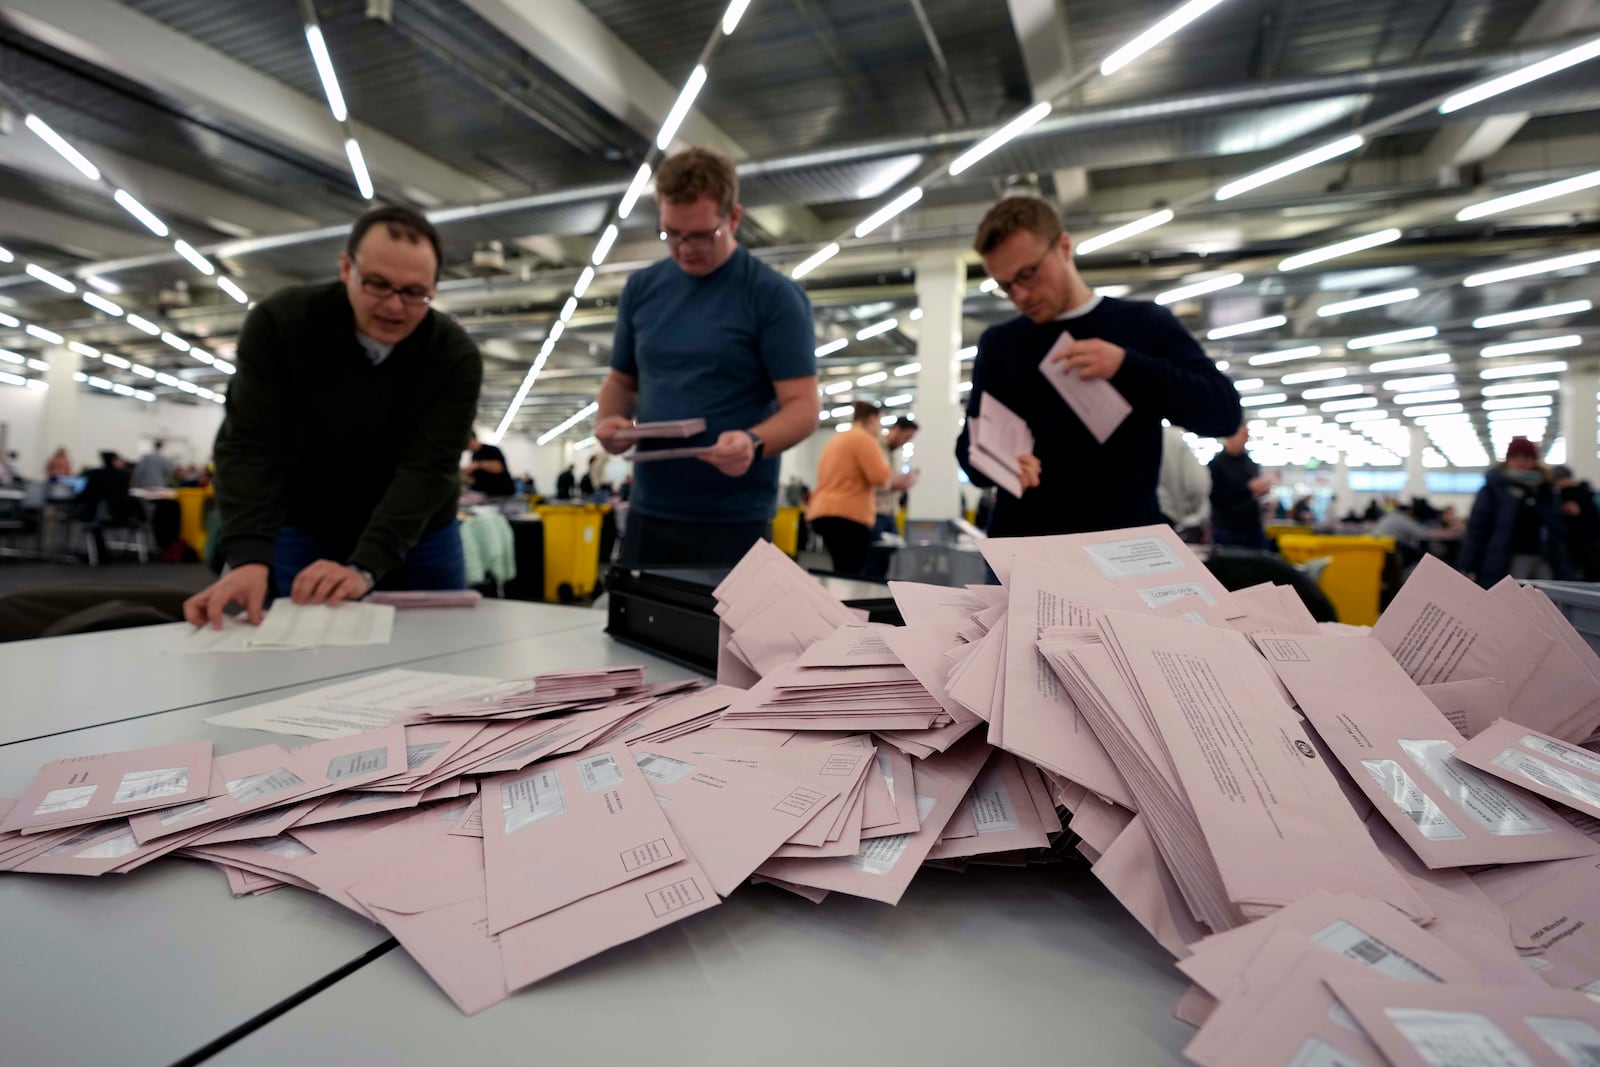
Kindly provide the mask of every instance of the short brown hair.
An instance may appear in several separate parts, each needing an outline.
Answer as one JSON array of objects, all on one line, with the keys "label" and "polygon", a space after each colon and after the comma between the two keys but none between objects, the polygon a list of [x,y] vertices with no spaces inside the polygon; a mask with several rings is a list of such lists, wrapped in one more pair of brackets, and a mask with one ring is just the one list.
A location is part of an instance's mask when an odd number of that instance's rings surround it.
[{"label": "short brown hair", "polygon": [[865,401],[855,401],[852,405],[854,422],[860,422],[870,418],[878,418],[881,414],[881,409],[878,405]]},{"label": "short brown hair", "polygon": [[361,241],[374,226],[384,223],[389,236],[397,240],[404,239],[414,244],[425,241],[431,246],[436,258],[436,279],[442,269],[443,258],[441,240],[435,227],[418,211],[399,205],[380,205],[365,212],[353,224],[345,251],[353,261]]},{"label": "short brown hair", "polygon": [[991,207],[979,224],[973,248],[981,255],[987,255],[1019,231],[1028,231],[1038,236],[1048,244],[1056,242],[1064,231],[1059,214],[1049,202],[1035,197],[1007,197]]},{"label": "short brown hair", "polygon": [[715,150],[698,146],[693,146],[665,158],[656,171],[655,182],[658,198],[678,204],[691,203],[703,197],[710,197],[718,203],[722,214],[730,214],[738,199],[739,185],[736,169],[731,159]]}]

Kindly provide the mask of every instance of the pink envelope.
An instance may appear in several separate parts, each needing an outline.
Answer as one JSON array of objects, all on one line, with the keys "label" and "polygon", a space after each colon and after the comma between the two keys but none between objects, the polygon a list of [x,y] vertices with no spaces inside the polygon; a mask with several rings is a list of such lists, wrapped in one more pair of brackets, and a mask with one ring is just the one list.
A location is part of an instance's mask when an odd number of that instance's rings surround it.
[{"label": "pink envelope", "polygon": [[1600,819],[1600,754],[1502,719],[1455,750],[1456,758],[1487,773],[1560,804]]},{"label": "pink envelope", "polygon": [[195,801],[210,795],[212,746],[209,740],[142,749],[66,758],[45,764],[0,824],[0,831],[36,832],[44,829],[89,823],[118,816]]},{"label": "pink envelope", "polygon": [[1430,868],[1571,858],[1594,853],[1596,847],[1531,794],[1511,788],[1453,758],[1460,736],[1377,640],[1297,636],[1257,639],[1261,649],[1310,722],[1376,808]]},{"label": "pink envelope", "polygon": [[[872,750],[835,749],[829,746],[764,747],[723,743],[717,738],[703,740],[714,731],[704,731],[660,747],[660,751],[692,761],[694,755],[710,756],[773,773],[819,790],[839,794],[824,805],[818,816],[803,826],[789,839],[790,843],[815,847],[824,846],[835,827],[843,828],[863,776],[873,761]],[[841,834],[834,831],[832,840],[837,840]]]},{"label": "pink envelope", "polygon": [[124,873],[185,846],[200,833],[181,834],[158,842],[145,844],[136,840],[126,819],[116,819],[76,829],[69,837],[15,867],[18,872],[94,876],[110,873]]},{"label": "pink envelope", "polygon": [[1169,869],[1161,857],[1140,816],[1135,816],[1105,849],[1093,848],[1096,853],[1092,873],[1156,941],[1175,957],[1181,958],[1189,952],[1188,945],[1204,937],[1207,931],[1194,917]]},{"label": "pink envelope", "polygon": [[989,538],[978,545],[1000,581],[1008,586],[1014,559],[1027,558],[1059,568],[1082,570],[1138,594],[1147,606],[1186,595],[1195,595],[1220,607],[1228,618],[1237,614],[1231,595],[1207,569],[1191,547],[1181,542],[1169,526],[1150,526],[1081,534],[1028,537]]},{"label": "pink envelope", "polygon": [[971,814],[975,831],[971,837],[939,842],[928,854],[928,859],[952,859],[1019,850],[1042,849],[1048,847],[1049,839],[1035,809],[1016,757],[1004,752],[993,752],[961,803]]},{"label": "pink envelope", "polygon": [[625,745],[620,745],[546,762],[528,770],[491,778],[483,781],[484,840],[490,931],[499,933],[591,895],[684,861],[684,849]]},{"label": "pink envelope", "polygon": [[1393,1067],[1436,1067],[1440,1064],[1484,1064],[1541,1067],[1583,1067],[1594,1062],[1600,1046],[1600,1004],[1581,994],[1565,991],[1449,984],[1384,983],[1329,975],[1327,985]]},{"label": "pink envelope", "polygon": [[328,783],[308,760],[304,762],[274,743],[217,757],[212,767],[210,792],[204,800],[134,816],[130,821],[135,836],[143,842],[217,823],[266,808],[274,808],[305,797]]},{"label": "pink envelope", "polygon": [[1503,909],[1515,928],[1528,932],[1527,938],[1535,954],[1522,957],[1540,979],[1554,988],[1574,989],[1591,993],[1600,992],[1600,872],[1593,863],[1575,863],[1507,903]]},{"label": "pink envelope", "polygon": [[373,917],[349,892],[350,887],[391,867],[401,868],[415,864],[420,858],[441,860],[458,853],[470,855],[483,849],[478,839],[452,836],[448,833],[469,801],[460,800],[421,810],[292,830],[289,836],[313,849],[316,855],[297,859],[292,872],[335,902],[369,918]]},{"label": "pink envelope", "polygon": [[1489,678],[1475,678],[1419,686],[1420,690],[1439,710],[1463,737],[1471,738],[1498,719],[1505,717],[1508,695],[1505,683]]}]

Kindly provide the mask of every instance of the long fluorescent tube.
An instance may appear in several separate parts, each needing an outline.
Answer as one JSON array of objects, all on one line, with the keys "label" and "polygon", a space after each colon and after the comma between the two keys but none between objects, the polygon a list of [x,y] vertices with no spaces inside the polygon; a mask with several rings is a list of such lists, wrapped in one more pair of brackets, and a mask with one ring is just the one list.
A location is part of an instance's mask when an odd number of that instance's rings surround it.
[{"label": "long fluorescent tube", "polygon": [[1402,415],[1408,418],[1415,418],[1421,416],[1460,414],[1464,412],[1464,406],[1459,403],[1442,403],[1402,409]]},{"label": "long fluorescent tube", "polygon": [[1401,393],[1417,390],[1452,386],[1457,383],[1454,373],[1439,374],[1384,380],[1380,387],[1387,391]]},{"label": "long fluorescent tube", "polygon": [[1362,385],[1349,384],[1306,389],[1302,391],[1302,398],[1308,400],[1322,400],[1348,396],[1360,395],[1363,391]]},{"label": "long fluorescent tube", "polygon": [[882,371],[877,371],[862,376],[854,381],[857,388],[862,388],[882,382],[887,380],[888,374]]},{"label": "long fluorescent tube", "polygon": [[1480,402],[1480,407],[1486,411],[1512,410],[1530,407],[1539,407],[1552,405],[1554,401],[1554,395],[1547,395],[1537,396],[1526,396],[1496,399],[1487,399]]},{"label": "long fluorescent tube", "polygon": [[896,368],[893,371],[894,376],[901,377],[919,373],[921,369],[921,362],[911,362]]},{"label": "long fluorescent tube", "polygon": [[174,240],[174,248],[182,257],[203,274],[210,275],[215,274],[215,268],[203,255],[184,240]]},{"label": "long fluorescent tube", "polygon": [[1451,365],[1451,355],[1447,352],[1429,354],[1374,362],[1368,366],[1368,370],[1376,373],[1395,372],[1439,366]]},{"label": "long fluorescent tube", "polygon": [[1562,70],[1600,55],[1600,38],[1596,38],[1517,70],[1479,83],[1446,98],[1438,107],[1439,114],[1448,114]]},{"label": "long fluorescent tube", "polygon": [[24,271],[30,276],[64,293],[72,294],[77,292],[77,288],[74,284],[63,277],[33,263],[27,263]]},{"label": "long fluorescent tube", "polygon": [[25,117],[25,125],[87,178],[93,181],[100,180],[101,174],[97,167],[39,117],[30,113]]},{"label": "long fluorescent tube", "polygon": [[1564,373],[1569,367],[1565,361],[1553,361],[1515,366],[1497,367],[1480,371],[1478,376],[1482,380],[1491,380]]},{"label": "long fluorescent tube", "polygon": [[1042,101],[1030,107],[961,154],[948,165],[947,172],[950,176],[957,176],[1028,128],[1038,123],[1050,113],[1052,106],[1049,101]]},{"label": "long fluorescent tube", "polygon": [[220,276],[217,280],[218,287],[239,304],[249,304],[249,296],[233,280],[225,276]]},{"label": "long fluorescent tube", "polygon": [[160,340],[178,351],[188,353],[192,346],[186,340],[179,336],[170,332],[163,332],[160,336]]},{"label": "long fluorescent tube", "polygon": [[886,398],[884,402],[884,406],[900,406],[910,404],[914,398],[914,394],[897,394]]},{"label": "long fluorescent tube", "polygon": [[849,338],[840,338],[826,343],[816,348],[814,352],[815,356],[820,358],[841,350],[847,346],[849,342]]},{"label": "long fluorescent tube", "polygon": [[80,296],[83,302],[113,317],[120,317],[124,312],[123,308],[111,301],[93,292],[86,291]]},{"label": "long fluorescent tube", "polygon": [[1494,358],[1576,347],[1582,344],[1582,336],[1575,334],[1490,345],[1483,347],[1480,351],[1480,358]]},{"label": "long fluorescent tube", "polygon": [[585,267],[574,285],[573,296],[581,299],[584,295],[595,277],[595,270],[592,265]]},{"label": "long fluorescent tube", "polygon": [[0,361],[2,361],[16,365],[24,365],[26,361],[26,357],[14,352],[4,349],[0,349]]},{"label": "long fluorescent tube", "polygon": [[1462,283],[1464,287],[1475,287],[1557,271],[1600,261],[1600,248],[1512,266],[1467,276]]},{"label": "long fluorescent tube", "polygon": [[613,223],[608,225],[597,242],[591,258],[592,265],[597,266],[602,264],[617,239],[619,231],[617,225]]},{"label": "long fluorescent tube", "polygon": [[13,262],[15,258],[14,254],[4,247],[0,245],[0,263],[8,263]]},{"label": "long fluorescent tube", "polygon": [[1108,76],[1118,71],[1218,5],[1223,0],[1188,0],[1177,8],[1128,42],[1108,55],[1100,65],[1101,76]]},{"label": "long fluorescent tube", "polygon": [[1336,423],[1349,423],[1378,420],[1388,420],[1389,416],[1386,411],[1367,409],[1341,413],[1334,416]]},{"label": "long fluorescent tube", "polygon": [[1436,327],[1426,326],[1352,338],[1345,344],[1348,349],[1363,349],[1432,338],[1439,332]]},{"label": "long fluorescent tube", "polygon": [[1268,406],[1282,403],[1288,399],[1287,393],[1275,393],[1271,394],[1264,394],[1241,398],[1240,403],[1242,407],[1249,407]]},{"label": "long fluorescent tube", "polygon": [[1304,405],[1287,405],[1277,407],[1263,408],[1256,410],[1252,414],[1266,419],[1305,416],[1309,409]]},{"label": "long fluorescent tube", "polygon": [[750,0],[732,0],[722,17],[721,26],[724,37],[734,33],[745,11],[749,5]]},{"label": "long fluorescent tube", "polygon": [[1158,305],[1167,305],[1241,284],[1245,277],[1239,273],[1229,273],[1217,277],[1167,290],[1156,295],[1154,299]]},{"label": "long fluorescent tube", "polygon": [[1593,303],[1585,298],[1543,306],[1523,309],[1479,317],[1472,322],[1474,328],[1483,329],[1518,323],[1587,312],[1593,308]]},{"label": "long fluorescent tube", "polygon": [[1421,294],[1417,288],[1407,288],[1331,303],[1320,307],[1317,311],[1318,317],[1331,317],[1351,312],[1370,309],[1407,301],[1417,298]]},{"label": "long fluorescent tube", "polygon": [[853,382],[847,379],[835,382],[829,384],[823,388],[822,392],[827,395],[837,395],[850,390],[853,386]]},{"label": "long fluorescent tube", "polygon": [[25,326],[25,333],[36,338],[51,344],[62,344],[64,339],[61,335],[43,327],[31,323]]},{"label": "long fluorescent tube", "polygon": [[75,341],[69,341],[67,347],[71,350],[86,358],[99,358],[101,354],[100,350],[88,345]]},{"label": "long fluorescent tube", "polygon": [[624,220],[628,218],[635,205],[647,187],[653,173],[651,167],[647,164],[641,164],[620,201],[617,212],[618,218]]},{"label": "long fluorescent tube", "polygon": [[1279,262],[1277,269],[1282,273],[1397,241],[1403,235],[1399,228],[1390,228],[1381,231],[1352,238],[1289,256]]},{"label": "long fluorescent tube", "polygon": [[854,234],[857,238],[865,237],[885,223],[918,202],[923,197],[923,188],[916,185],[870,215],[855,227]]},{"label": "long fluorescent tube", "polygon": [[1481,392],[1484,397],[1506,396],[1531,393],[1553,392],[1559,390],[1561,386],[1560,381],[1547,379],[1522,382],[1515,382],[1486,386],[1482,388]]},{"label": "long fluorescent tube", "polygon": [[550,325],[545,341],[546,344],[552,346],[558,341],[565,331],[566,323],[558,319]]},{"label": "long fluorescent tube", "polygon": [[1398,405],[1409,405],[1426,404],[1444,401],[1460,400],[1460,392],[1457,388],[1430,390],[1412,393],[1398,394],[1391,398],[1391,402]]},{"label": "long fluorescent tube", "polygon": [[1263,366],[1318,356],[1322,353],[1322,347],[1312,345],[1259,354],[1249,357],[1248,364],[1252,366]]},{"label": "long fluorescent tube", "polygon": [[1584,174],[1498,197],[1463,208],[1456,216],[1457,221],[1468,221],[1529,205],[1587,189],[1600,185],[1600,169]]},{"label": "long fluorescent tube", "polygon": [[856,341],[862,341],[892,331],[898,327],[898,319],[888,319],[858,331],[855,336]]},{"label": "long fluorescent tube", "polygon": [[216,361],[215,357],[205,350],[197,347],[192,347],[187,351],[191,357],[200,362],[207,365],[214,365]]},{"label": "long fluorescent tube", "polygon": [[1278,328],[1287,324],[1287,318],[1282,314],[1211,329],[1207,334],[1208,340],[1218,340],[1236,336]]},{"label": "long fluorescent tube", "polygon": [[122,357],[112,353],[107,353],[102,356],[102,361],[110,366],[126,370],[131,368],[131,362]]},{"label": "long fluorescent tube", "polygon": [[569,296],[562,308],[559,317],[560,321],[565,322],[569,322],[577,307],[577,298]]},{"label": "long fluorescent tube", "polygon": [[1215,200],[1224,201],[1360,148],[1364,143],[1364,138],[1357,134],[1351,134],[1259,170],[1220,187],[1214,195]]},{"label": "long fluorescent tube", "polygon": [[1077,254],[1089,254],[1118,242],[1168,223],[1176,217],[1171,209],[1162,209],[1141,218],[1086,239],[1077,244]]},{"label": "long fluorescent tube", "polygon": [[1378,407],[1379,402],[1378,398],[1369,396],[1329,401],[1319,405],[1319,410],[1326,412],[1338,412]]},{"label": "long fluorescent tube", "polygon": [[374,188],[360,146],[354,137],[346,139],[344,146],[349,163],[360,193],[363,199],[370,200],[374,198]]},{"label": "long fluorescent tube", "polygon": [[346,121],[348,112],[320,26],[308,25],[305,29],[305,35],[332,114],[335,121],[342,123]]},{"label": "long fluorescent tube", "polygon": [[967,361],[975,359],[978,350],[976,345],[964,347],[957,352],[959,361]]},{"label": "long fluorescent tube", "polygon": [[132,215],[158,237],[165,237],[169,235],[169,229],[163,221],[125,190],[118,188],[113,195],[114,201]]},{"label": "long fluorescent tube", "polygon": [[137,314],[128,312],[125,321],[130,325],[151,336],[159,336],[162,331],[159,326]]},{"label": "long fluorescent tube", "polygon": [[1347,376],[1346,368],[1334,367],[1291,373],[1283,375],[1280,380],[1282,385],[1292,385],[1340,379]]},{"label": "long fluorescent tube", "polygon": [[704,65],[697,65],[689,76],[683,89],[664,120],[656,139],[656,147],[664,153],[670,145],[679,127],[691,108],[707,77],[707,71]]},{"label": "long fluorescent tube", "polygon": [[598,409],[598,403],[591,402],[555,427],[541,435],[537,440],[538,445],[543,445],[554,439],[583,420],[593,415]]},{"label": "long fluorescent tube", "polygon": [[117,284],[95,274],[87,274],[83,276],[83,281],[93,288],[103,293],[114,295],[121,293],[121,287]]},{"label": "long fluorescent tube", "polygon": [[841,246],[835,241],[821,249],[795,266],[791,271],[791,277],[798,280],[839,253]]},{"label": "long fluorescent tube", "polygon": [[22,325],[20,320],[4,312],[0,312],[0,327],[11,328],[18,328]]},{"label": "long fluorescent tube", "polygon": [[1234,384],[1236,391],[1245,392],[1256,390],[1262,388],[1265,384],[1264,379],[1258,378],[1236,380]]}]

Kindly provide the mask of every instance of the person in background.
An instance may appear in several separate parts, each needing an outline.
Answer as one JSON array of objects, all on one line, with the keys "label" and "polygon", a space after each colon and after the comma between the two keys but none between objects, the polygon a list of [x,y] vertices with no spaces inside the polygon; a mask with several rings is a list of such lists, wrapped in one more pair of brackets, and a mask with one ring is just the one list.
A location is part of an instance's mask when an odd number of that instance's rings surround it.
[{"label": "person in background", "polygon": [[1567,547],[1571,564],[1585,581],[1600,581],[1600,511],[1597,507],[1594,489],[1588,481],[1579,481],[1569,466],[1555,466],[1552,473],[1554,486],[1559,495],[1567,530]]},{"label": "person in background", "polygon": [[1216,544],[1267,551],[1271,546],[1263,527],[1260,501],[1272,488],[1272,481],[1263,475],[1260,467],[1247,453],[1248,428],[1241,423],[1232,435],[1223,440],[1224,449],[1214,457],[1209,465],[1212,481],[1210,496],[1214,540]]},{"label": "person in background", "polygon": [[880,408],[870,403],[858,400],[853,406],[853,420],[849,430],[834,434],[824,447],[819,460],[816,486],[805,517],[823,542],[832,559],[834,573],[856,577],[863,572],[872,539],[876,509],[874,491],[883,488],[897,493],[911,484],[911,474],[894,475],[880,442]]},{"label": "person in background", "polygon": [[1174,427],[1165,427],[1163,431],[1162,457],[1157,488],[1157,498],[1164,519],[1186,543],[1202,543],[1205,539],[1205,527],[1210,517],[1210,475],[1184,439],[1182,431]]},{"label": "person in background", "polygon": [[[899,473],[902,465],[900,454],[903,447],[914,439],[919,428],[912,416],[899,416],[881,440],[881,446],[892,473]],[[872,534],[874,541],[882,534],[899,534],[896,518],[903,491],[891,488],[882,488],[875,492],[876,516]],[[913,487],[918,475],[913,471],[905,488]]]},{"label": "person in background", "polygon": [[1372,536],[1394,538],[1396,543],[1396,556],[1403,570],[1408,570],[1420,561],[1425,552],[1425,543],[1432,535],[1433,531],[1415,518],[1413,507],[1400,504],[1380,518],[1371,531]]},{"label": "person in background", "polygon": [[18,455],[14,450],[0,457],[0,485],[13,485],[24,481],[18,462]]},{"label": "person in background", "polygon": [[60,446],[51,456],[47,462],[45,473],[47,479],[51,480],[71,477],[74,473],[72,463],[65,448]]},{"label": "person in background", "polygon": [[[454,321],[430,308],[443,262],[438,234],[422,215],[406,207],[382,206],[367,211],[352,225],[336,282],[285,289],[256,304],[245,318],[215,454],[221,552],[228,568],[217,582],[185,602],[187,620],[221,627],[226,607],[242,604],[251,623],[260,623],[269,587],[298,604],[333,604],[361,597],[380,583],[389,589],[464,589],[465,561],[456,517],[461,450],[470,433],[482,376],[482,358],[475,344]],[[332,440],[339,442],[338,473],[328,474],[327,450]]]},{"label": "person in background", "polygon": [[1299,525],[1312,525],[1315,521],[1315,516],[1310,497],[1302,497],[1295,500],[1288,512],[1288,518],[1291,523]]},{"label": "person in background", "polygon": [[1520,435],[1509,443],[1504,463],[1488,472],[1471,508],[1457,559],[1457,567],[1487,589],[1508,575],[1519,579],[1552,578],[1567,580],[1574,576],[1566,546],[1567,529],[1559,495],[1541,467],[1538,446]]},{"label": "person in background", "polygon": [[[965,425],[956,444],[956,457],[974,485],[986,488],[994,484],[969,461],[970,430],[984,394],[990,394],[1027,423],[1036,442],[1032,456],[1020,457],[1022,497],[1000,493],[987,532],[993,536],[1042,535],[1106,530],[1157,523],[1163,518],[1156,498],[1164,419],[1210,437],[1230,433],[1242,422],[1238,393],[1171,312],[1153,303],[1121,300],[1094,294],[1073,263],[1073,243],[1052,204],[1034,197],[1011,197],[998,202],[981,221],[974,244],[988,273],[1022,314],[985,330],[978,342]],[[1046,357],[1085,380],[1108,380],[1133,409],[1103,444],[1098,441],[1039,370]],[[1069,333],[1071,342],[1050,356],[1058,340]]]},{"label": "person in background", "polygon": [[469,480],[469,489],[490,498],[508,498],[516,495],[517,487],[509,471],[504,453],[496,446],[482,442],[475,428],[467,439],[472,461],[464,468],[463,473]]},{"label": "person in background", "polygon": [[735,239],[742,215],[737,174],[731,161],[719,153],[695,146],[665,158],[655,173],[660,232],[670,256],[630,276],[620,297],[610,373],[601,390],[595,435],[608,453],[619,454],[631,446],[616,434],[638,421],[704,417],[708,431],[688,441],[641,442],[640,449],[702,445],[710,450],[702,457],[638,464],[619,557],[620,565],[736,563],[758,539],[769,537],[777,503],[780,453],[812,435],[821,407],[816,375],[815,327],[808,298],[798,284],[751,256]]},{"label": "person in background", "polygon": [[133,489],[167,489],[173,481],[173,467],[163,452],[164,441],[156,440],[152,442],[151,450],[141,457],[134,466],[131,479]]},{"label": "person in background", "polygon": [[557,487],[556,494],[558,500],[567,500],[572,499],[576,486],[575,467],[569,464],[557,477]]}]

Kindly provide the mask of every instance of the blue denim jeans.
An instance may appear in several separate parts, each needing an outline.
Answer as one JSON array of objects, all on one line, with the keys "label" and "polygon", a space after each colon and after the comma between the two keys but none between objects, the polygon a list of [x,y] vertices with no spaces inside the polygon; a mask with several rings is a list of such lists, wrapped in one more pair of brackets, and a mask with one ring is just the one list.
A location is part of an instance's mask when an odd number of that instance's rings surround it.
[{"label": "blue denim jeans", "polygon": [[[423,536],[407,555],[400,568],[383,577],[377,588],[391,590],[454,590],[467,588],[464,556],[457,522]],[[298,573],[313,562],[324,558],[346,564],[355,546],[340,547],[324,541],[297,527],[283,526],[278,531],[272,567],[274,592],[279,596],[288,596]]]}]

